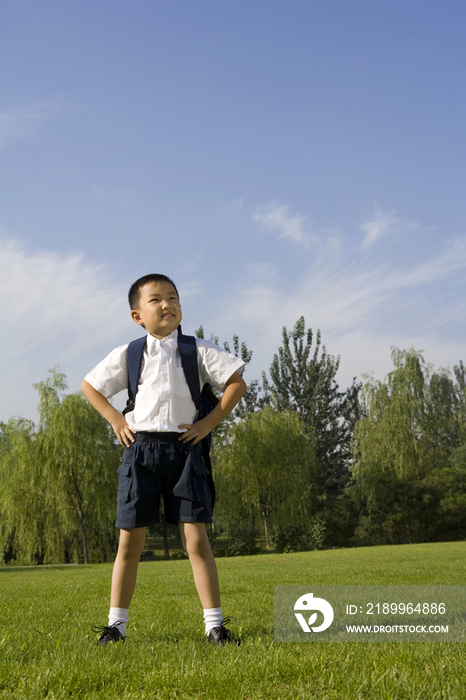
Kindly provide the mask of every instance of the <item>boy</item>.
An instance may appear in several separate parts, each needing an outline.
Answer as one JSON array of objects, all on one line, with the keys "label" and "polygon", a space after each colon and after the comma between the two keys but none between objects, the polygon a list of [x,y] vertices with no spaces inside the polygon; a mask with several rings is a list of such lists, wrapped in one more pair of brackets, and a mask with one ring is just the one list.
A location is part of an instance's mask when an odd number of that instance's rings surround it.
[{"label": "boy", "polygon": [[184,375],[177,345],[178,328],[182,319],[181,306],[175,284],[166,275],[150,274],[138,279],[128,292],[132,319],[148,332],[134,408],[124,416],[112,406],[108,399],[127,387],[126,346],[118,347],[87,375],[81,387],[85,396],[111,425],[121,445],[125,447],[123,462],[119,469],[119,485],[116,526],[120,528],[120,539],[112,577],[109,625],[95,630],[101,632],[99,644],[124,641],[130,603],[136,583],[138,563],[145,544],[147,526],[159,521],[159,500],[163,494],[166,521],[179,524],[183,546],[189,555],[195,583],[204,610],[205,632],[210,642],[223,645],[231,640],[231,634],[223,625],[217,569],[208,538],[205,524],[212,522],[212,506],[200,441],[234,408],[247,388],[241,376],[245,363],[209,341],[196,339],[199,374],[201,387],[208,381],[224,393],[216,407],[205,418],[195,421],[196,410]]}]

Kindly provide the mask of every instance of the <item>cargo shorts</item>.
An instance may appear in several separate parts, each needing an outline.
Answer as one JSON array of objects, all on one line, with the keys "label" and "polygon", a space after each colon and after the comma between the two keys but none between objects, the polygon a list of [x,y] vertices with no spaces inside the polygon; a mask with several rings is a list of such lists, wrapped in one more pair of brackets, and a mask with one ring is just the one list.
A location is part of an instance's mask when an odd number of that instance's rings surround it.
[{"label": "cargo shorts", "polygon": [[149,526],[158,522],[160,517],[160,497],[163,496],[165,520],[170,523],[187,522],[212,522],[212,501],[208,482],[209,472],[204,462],[201,444],[193,445],[180,442],[178,433],[135,433],[135,442],[125,448],[122,465],[118,468],[119,480],[116,527],[130,529]]}]

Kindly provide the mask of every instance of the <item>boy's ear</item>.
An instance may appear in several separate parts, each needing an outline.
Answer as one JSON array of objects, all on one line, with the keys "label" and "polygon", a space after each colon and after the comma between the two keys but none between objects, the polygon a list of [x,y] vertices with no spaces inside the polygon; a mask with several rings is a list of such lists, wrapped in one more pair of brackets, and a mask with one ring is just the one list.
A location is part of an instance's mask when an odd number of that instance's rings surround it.
[{"label": "boy's ear", "polygon": [[138,309],[135,309],[131,311],[131,316],[134,322],[144,327],[144,324],[141,318],[140,313]]}]

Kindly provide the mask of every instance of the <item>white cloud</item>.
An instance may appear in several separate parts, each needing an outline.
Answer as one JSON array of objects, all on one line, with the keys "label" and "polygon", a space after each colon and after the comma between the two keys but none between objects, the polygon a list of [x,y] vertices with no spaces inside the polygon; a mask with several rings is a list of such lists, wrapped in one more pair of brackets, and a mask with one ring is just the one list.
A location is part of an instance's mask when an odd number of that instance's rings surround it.
[{"label": "white cloud", "polygon": [[[114,348],[142,335],[143,331],[131,319],[127,302],[127,292],[133,280],[118,276],[105,264],[97,264],[78,252],[65,254],[49,251],[37,251],[18,242],[5,231],[0,231],[0,319],[2,330],[2,362],[0,366],[0,395],[8,398],[0,405],[0,421],[7,421],[13,414],[36,420],[37,395],[31,385],[45,379],[48,371],[58,364],[67,377],[70,391],[78,391],[84,375]],[[187,305],[202,293],[202,282],[192,275],[193,270],[189,265],[185,283],[180,285],[180,293]],[[125,404],[123,394],[115,400],[118,408]]]},{"label": "white cloud", "polygon": [[[369,250],[376,241],[388,236],[393,237],[401,234],[405,235],[419,232],[421,228],[417,222],[400,217],[394,209],[389,207],[376,207],[372,220],[363,223],[361,227],[366,235],[360,249],[365,252]],[[426,233],[427,229],[422,229]]]},{"label": "white cloud", "polygon": [[71,106],[60,103],[43,103],[33,106],[20,106],[4,111],[0,114],[0,148],[5,148],[20,140],[38,128],[40,124],[69,108]]},{"label": "white cloud", "polygon": [[[98,328],[121,304],[121,299],[116,296],[109,274],[104,265],[94,265],[85,260],[84,255],[76,253],[64,255],[52,252],[38,252],[30,250],[17,242],[4,236],[0,243],[1,252],[0,267],[0,295],[4,329],[9,327],[33,345],[78,329],[84,322],[85,326]],[[80,344],[79,333],[75,341]],[[101,331],[105,333],[105,325]]]},{"label": "white cloud", "polygon": [[388,234],[393,232],[398,228],[399,220],[392,211],[377,209],[372,220],[362,224],[362,229],[367,233],[361,248],[369,248],[375,241]]},{"label": "white cloud", "polygon": [[449,242],[445,252],[426,261],[421,263],[409,270],[399,272],[391,275],[391,284],[395,287],[401,287],[409,285],[426,284],[444,278],[466,266],[466,238],[459,238]]},{"label": "white cloud", "polygon": [[[310,267],[304,258],[302,268],[295,270],[295,281],[292,285],[280,265],[250,265],[231,296],[232,301],[227,300],[211,323],[219,337],[237,331],[255,353],[248,377],[259,376],[261,370],[269,368],[274,353],[281,343],[281,330],[284,325],[290,330],[300,316],[304,316],[308,327],[320,330],[329,353],[341,355],[340,383],[344,386],[351,382],[352,376],[372,372],[382,379],[391,368],[390,346],[424,348],[426,359],[442,366],[451,366],[464,356],[464,334],[455,322],[464,311],[466,256],[466,237],[448,243],[444,251],[427,259],[412,261],[400,257],[396,245],[391,258],[389,250],[383,260],[371,258],[368,251],[358,252],[355,246],[341,236],[316,243],[319,253]],[[386,220],[386,226],[395,226],[393,217]],[[424,231],[418,230],[421,239]]]},{"label": "white cloud", "polygon": [[313,236],[304,230],[304,226],[305,218],[299,214],[291,215],[289,211],[289,206],[285,205],[280,205],[276,202],[272,202],[261,209],[257,209],[252,219],[261,225],[264,230],[279,231],[278,239],[290,238],[296,242],[304,245],[308,245]]},{"label": "white cloud", "polygon": [[[107,266],[93,264],[80,254],[63,254],[31,250],[10,238],[4,232],[0,238],[0,309],[2,332],[2,364],[0,368],[1,395],[8,397],[1,410],[0,420],[6,420],[13,414],[25,415],[24,405],[33,400],[32,383],[44,380],[47,370],[58,364],[68,377],[71,390],[77,390],[84,374],[114,347],[136,336],[126,305],[126,289],[129,285],[116,284]],[[25,417],[33,417],[29,408]],[[31,397],[25,402],[24,397]]]},{"label": "white cloud", "polygon": [[187,299],[191,299],[193,297],[198,297],[202,293],[203,287],[201,280],[197,279],[192,279],[189,281],[185,282],[181,285],[177,285],[180,295],[182,302]]}]

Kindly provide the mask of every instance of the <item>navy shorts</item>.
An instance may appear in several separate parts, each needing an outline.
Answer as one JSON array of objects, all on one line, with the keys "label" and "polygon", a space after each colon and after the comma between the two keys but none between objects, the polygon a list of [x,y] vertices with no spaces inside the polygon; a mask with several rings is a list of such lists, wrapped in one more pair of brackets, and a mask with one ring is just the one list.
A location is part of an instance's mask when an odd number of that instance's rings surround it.
[{"label": "navy shorts", "polygon": [[209,472],[203,461],[201,444],[193,445],[183,443],[176,438],[168,440],[151,437],[150,433],[137,433],[135,442],[124,450],[123,462],[118,469],[119,477],[119,484],[116,527],[130,529],[149,526],[159,521],[160,496],[163,496],[165,520],[170,523],[185,522],[212,522],[212,503],[208,481]]}]

